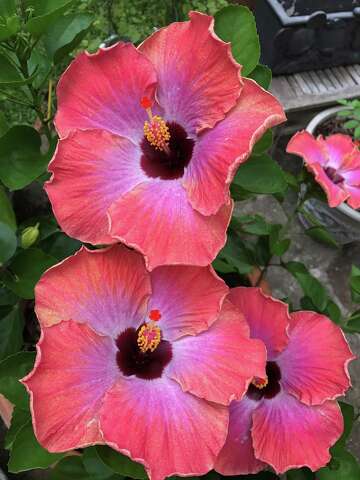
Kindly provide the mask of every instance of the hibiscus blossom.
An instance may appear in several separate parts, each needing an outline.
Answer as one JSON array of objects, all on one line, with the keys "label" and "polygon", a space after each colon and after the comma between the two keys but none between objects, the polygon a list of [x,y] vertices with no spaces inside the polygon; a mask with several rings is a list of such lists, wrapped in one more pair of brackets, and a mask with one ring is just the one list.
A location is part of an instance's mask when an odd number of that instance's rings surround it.
[{"label": "hibiscus blossom", "polygon": [[315,139],[310,133],[303,131],[295,134],[290,141],[287,147],[287,152],[301,156],[303,158],[307,168],[315,175],[315,179],[325,192],[327,196],[329,207],[336,207],[346,200],[350,207],[360,209],[360,151],[357,143],[353,141],[351,137],[343,134],[335,134],[323,139],[322,135]]},{"label": "hibiscus blossom", "polygon": [[265,348],[261,341],[250,339],[248,327],[242,314],[224,298],[229,289],[210,267],[172,266],[158,267],[150,273],[146,270],[142,256],[121,244],[108,249],[91,251],[83,248],[74,256],[47,271],[36,287],[36,311],[42,330],[34,369],[23,381],[31,396],[31,407],[34,429],[38,440],[48,451],[57,452],[104,443],[144,465],[150,476],[156,480],[172,475],[201,475],[213,468],[214,462],[226,439],[229,413],[227,405],[234,399],[241,399],[254,376],[265,376]]},{"label": "hibiscus blossom", "polygon": [[250,337],[260,339],[265,343],[268,353],[265,377],[254,378],[243,400],[232,402],[230,406],[230,420],[228,437],[214,468],[223,475],[233,475],[255,473],[271,465],[278,474],[290,469],[306,466],[315,471],[330,461],[329,449],[343,433],[343,421],[341,411],[335,399],[343,394],[351,384],[347,367],[353,356],[341,330],[325,316],[309,311],[300,311],[289,315],[287,305],[264,294],[260,289],[239,287],[230,291],[229,300],[243,312],[250,327]]},{"label": "hibiscus blossom", "polygon": [[57,88],[58,108],[55,123],[61,140],[49,168],[53,175],[46,187],[55,215],[63,230],[71,236],[92,244],[108,244],[120,241],[142,252],[150,269],[163,264],[188,264],[204,266],[210,264],[226,241],[226,233],[233,207],[229,192],[229,186],[240,163],[246,160],[256,142],[266,130],[285,120],[283,109],[277,100],[252,80],[240,77],[241,68],[232,57],[230,45],[221,41],[213,32],[213,17],[193,12],[189,21],[175,23],[154,33],[137,48],[129,43],[120,43],[91,55],[85,52],[77,57],[63,75]]}]

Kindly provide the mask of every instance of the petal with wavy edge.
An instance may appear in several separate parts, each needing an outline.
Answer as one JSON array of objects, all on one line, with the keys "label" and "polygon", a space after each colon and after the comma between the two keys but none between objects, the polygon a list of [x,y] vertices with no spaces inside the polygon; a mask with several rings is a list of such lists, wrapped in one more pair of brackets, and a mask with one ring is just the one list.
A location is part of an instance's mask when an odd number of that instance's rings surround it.
[{"label": "petal with wavy edge", "polygon": [[142,322],[146,314],[148,297],[151,293],[150,279],[141,256],[137,253],[121,245],[117,245],[105,250],[88,250],[84,247],[76,254],[48,270],[41,278],[35,289],[36,307],[36,312],[41,325],[48,326],[70,319],[89,324],[96,331],[115,337],[122,331],[129,327],[138,327]]}]

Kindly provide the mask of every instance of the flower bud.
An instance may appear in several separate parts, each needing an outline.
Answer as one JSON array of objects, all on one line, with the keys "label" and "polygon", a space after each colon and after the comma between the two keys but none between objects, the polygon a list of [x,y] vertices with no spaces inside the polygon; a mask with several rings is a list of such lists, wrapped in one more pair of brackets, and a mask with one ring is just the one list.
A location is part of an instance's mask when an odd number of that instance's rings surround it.
[{"label": "flower bud", "polygon": [[21,247],[25,249],[29,248],[35,243],[38,238],[40,233],[39,228],[39,223],[38,223],[34,226],[30,226],[24,229],[21,235]]}]

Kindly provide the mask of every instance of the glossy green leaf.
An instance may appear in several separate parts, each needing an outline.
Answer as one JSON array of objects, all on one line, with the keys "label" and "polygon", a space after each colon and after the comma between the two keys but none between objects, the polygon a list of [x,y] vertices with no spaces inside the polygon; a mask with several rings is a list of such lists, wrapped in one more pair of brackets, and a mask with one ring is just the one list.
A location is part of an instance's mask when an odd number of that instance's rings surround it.
[{"label": "glossy green leaf", "polygon": [[9,85],[14,84],[24,83],[24,79],[20,72],[12,62],[0,52],[0,87]]},{"label": "glossy green leaf", "polygon": [[6,434],[4,447],[9,450],[12,446],[16,436],[23,426],[28,423],[31,418],[30,410],[25,410],[15,407],[12,415],[10,427]]},{"label": "glossy green leaf", "polygon": [[5,224],[9,226],[13,231],[16,231],[17,226],[16,225],[16,219],[15,214],[10,201],[6,193],[4,188],[0,185],[0,222]]},{"label": "glossy green leaf", "polygon": [[287,251],[291,244],[291,240],[287,238],[282,238],[282,225],[273,225],[271,229],[269,240],[270,251],[272,255],[275,255],[280,257]]},{"label": "glossy green leaf", "polygon": [[221,39],[227,42],[231,42],[232,53],[237,62],[243,66],[242,71],[242,75],[247,76],[253,71],[259,62],[260,54],[260,44],[256,28],[256,24],[254,16],[249,9],[243,6],[229,6],[220,10],[215,16],[215,32]]},{"label": "glossy green leaf", "polygon": [[93,16],[83,13],[76,14],[70,14],[59,17],[44,37],[44,43],[48,56],[53,59],[55,63],[58,63],[64,56],[72,51],[81,41],[90,27],[93,21]]},{"label": "glossy green leaf", "polygon": [[41,250],[36,248],[32,248],[22,251],[16,255],[10,264],[9,268],[12,273],[5,277],[6,286],[21,298],[30,299],[34,298],[34,288],[43,273],[49,268],[58,262],[57,259],[45,253]]},{"label": "glossy green leaf", "polygon": [[235,216],[232,218],[231,227],[233,229],[236,231],[240,231],[251,234],[256,235],[269,235],[272,226],[268,223],[266,221],[261,215],[256,214],[254,215],[247,215]]},{"label": "glossy green leaf", "polygon": [[253,262],[243,244],[239,238],[235,235],[233,236],[229,234],[226,245],[220,252],[218,256],[218,259],[225,261],[230,265],[240,274],[246,274],[251,272],[254,266],[254,262]]},{"label": "glossy green leaf", "polygon": [[34,16],[27,22],[26,27],[29,32],[36,36],[40,36],[52,27],[54,22],[69,9],[71,5],[75,4],[79,0],[25,0],[26,4],[34,9]]},{"label": "glossy green leaf", "polygon": [[267,90],[268,90],[271,84],[272,78],[272,74],[271,70],[267,67],[263,65],[260,64],[256,66],[256,68],[250,73],[249,77],[256,81],[260,86]]},{"label": "glossy green leaf", "polygon": [[8,121],[6,119],[5,115],[3,111],[0,111],[0,137],[1,137],[10,129]]},{"label": "glossy green leaf", "polygon": [[16,250],[17,246],[17,238],[14,232],[6,223],[0,222],[0,266],[9,260],[14,254]]},{"label": "glossy green leaf", "polygon": [[29,407],[29,397],[24,386],[18,380],[22,378],[33,368],[35,357],[35,352],[19,352],[8,357],[0,362],[0,393],[1,393],[18,408],[27,411]]},{"label": "glossy green leaf", "polygon": [[291,261],[284,265],[287,270],[294,276],[300,285],[305,294],[309,297],[318,310],[322,312],[326,308],[328,301],[327,293],[324,288],[318,280],[310,274],[306,268],[303,264],[299,262]]},{"label": "glossy green leaf", "polygon": [[355,480],[360,478],[360,466],[359,464],[353,455],[345,450],[339,450],[334,454],[332,459],[329,465],[319,470],[316,474],[317,480]]},{"label": "glossy green leaf", "polygon": [[115,472],[123,476],[130,477],[134,479],[143,480],[147,480],[147,475],[142,465],[133,461],[128,457],[117,452],[109,447],[102,445],[96,447],[96,449],[100,459],[110,468]]},{"label": "glossy green leaf", "polygon": [[1,0],[0,3],[0,16],[4,17],[8,17],[11,16],[16,13],[16,0]]},{"label": "glossy green leaf", "polygon": [[322,226],[315,226],[306,230],[305,233],[310,237],[319,242],[331,247],[335,248],[339,248],[339,245],[330,233]]},{"label": "glossy green leaf", "polygon": [[18,125],[11,128],[4,136],[0,138],[0,180],[11,190],[21,189],[29,184],[45,171],[48,161],[47,156],[43,156],[40,151],[41,141],[39,133],[32,127],[22,125]]},{"label": "glossy green leaf", "polygon": [[34,434],[31,420],[21,428],[16,436],[11,449],[8,466],[9,472],[16,473],[37,468],[43,469],[48,467],[58,461],[66,455],[66,453],[58,453],[60,454],[51,453],[44,449],[37,441]]},{"label": "glossy green leaf", "polygon": [[285,177],[281,168],[271,157],[266,154],[254,155],[247,161],[240,166],[236,175],[233,183],[240,186],[240,187],[253,193],[272,194],[285,191],[287,187],[287,183]]},{"label": "glossy green leaf", "polygon": [[20,20],[18,16],[17,15],[13,15],[2,19],[0,16],[0,41],[2,41],[6,40],[14,35],[19,31],[20,27]]},{"label": "glossy green leaf", "polygon": [[331,300],[329,300],[327,304],[325,311],[324,309],[324,314],[331,318],[332,321],[337,324],[341,325],[342,323],[342,316],[341,311],[337,304]]},{"label": "glossy green leaf", "polygon": [[344,430],[342,435],[335,445],[336,448],[342,447],[346,447],[346,443],[350,435],[352,430],[355,417],[354,407],[347,403],[343,402],[339,402],[344,421]]},{"label": "glossy green leaf", "polygon": [[49,480],[93,480],[93,479],[86,470],[81,456],[71,456],[61,459],[59,462],[50,472],[49,476]]},{"label": "glossy green leaf", "polygon": [[49,76],[52,65],[51,61],[44,52],[42,48],[34,48],[28,61],[28,67],[30,75],[37,73],[32,83],[34,88],[39,88],[45,84]]},{"label": "glossy green leaf", "polygon": [[346,332],[353,333],[355,332],[360,333],[360,310],[357,310],[350,316],[345,325],[346,326],[342,326],[342,327]]},{"label": "glossy green leaf", "polygon": [[19,351],[23,344],[23,334],[24,322],[22,313],[20,310],[19,305],[15,305],[6,315],[0,318],[0,360],[6,358],[6,357]]},{"label": "glossy green leaf", "polygon": [[[110,478],[114,477],[114,471],[101,460],[98,454],[96,446],[92,447],[89,447],[85,449],[82,456],[82,460],[85,468],[91,479],[102,480],[106,480]],[[115,475],[115,476],[118,479],[122,478],[118,475]]]},{"label": "glossy green leaf", "polygon": [[79,250],[82,244],[79,241],[69,237],[62,232],[58,232],[50,236],[40,243],[40,247],[48,254],[60,261],[69,256],[73,254],[78,250]]},{"label": "glossy green leaf", "polygon": [[267,151],[271,146],[273,142],[273,133],[271,129],[267,130],[260,140],[256,143],[253,150],[253,154],[257,154],[255,155],[261,154]]},{"label": "glossy green leaf", "polygon": [[353,265],[351,271],[350,284],[352,301],[355,303],[360,303],[360,270],[357,266]]},{"label": "glossy green leaf", "polygon": [[1,287],[0,290],[0,306],[10,306],[15,305],[18,301],[19,299],[15,294],[5,287]]}]

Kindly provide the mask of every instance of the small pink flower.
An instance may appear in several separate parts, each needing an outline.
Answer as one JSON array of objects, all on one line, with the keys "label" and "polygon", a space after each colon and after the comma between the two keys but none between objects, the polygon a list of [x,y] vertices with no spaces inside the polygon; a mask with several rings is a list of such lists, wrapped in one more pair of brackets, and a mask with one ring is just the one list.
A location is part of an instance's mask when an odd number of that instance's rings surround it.
[{"label": "small pink flower", "polygon": [[335,207],[346,201],[353,209],[360,209],[360,152],[357,143],[352,141],[352,137],[341,134],[335,134],[323,139],[322,135],[315,139],[310,133],[303,131],[295,134],[290,141],[287,147],[287,152],[301,156],[303,158],[308,170],[314,174],[316,180],[326,193],[328,201],[329,207]]},{"label": "small pink flower", "polygon": [[48,451],[57,452],[104,443],[144,465],[150,476],[156,480],[172,475],[201,475],[213,468],[215,460],[226,439],[229,413],[227,405],[234,399],[242,399],[254,375],[264,377],[266,352],[262,341],[250,339],[248,327],[242,314],[224,298],[229,291],[223,281],[217,277],[211,267],[195,267],[177,266],[157,268],[150,273],[146,270],[142,256],[124,246],[118,245],[105,250],[89,251],[84,247],[74,256],[47,271],[36,287],[36,312],[42,328],[34,370],[23,380],[30,394],[34,430],[39,441]]},{"label": "small pink flower", "polygon": [[343,430],[343,422],[341,412],[335,399],[344,394],[351,384],[347,367],[353,356],[341,330],[325,316],[309,311],[296,312],[289,315],[287,305],[262,293],[259,288],[239,288],[232,289],[228,298],[243,312],[250,327],[250,337],[260,339],[265,343],[268,353],[266,377],[254,378],[243,400],[233,402],[230,406],[230,420],[228,437],[214,468],[223,475],[233,475],[255,473],[265,468],[268,463],[278,474],[290,469],[307,466],[314,471],[327,464],[330,459],[329,448],[337,441]]},{"label": "small pink flower", "polygon": [[120,241],[142,252],[150,269],[163,264],[190,264],[204,266],[210,264],[226,241],[226,231],[233,207],[228,189],[238,166],[248,158],[254,145],[266,130],[284,121],[285,115],[279,102],[255,82],[240,76],[241,67],[232,57],[230,45],[223,42],[213,32],[213,17],[193,12],[188,22],[177,22],[154,33],[137,48],[131,44],[120,43],[91,55],[83,53],[76,58],[61,78],[57,89],[58,107],[55,123],[61,139],[49,169],[54,174],[46,187],[56,217],[65,232],[71,236],[93,244],[108,244]]}]

